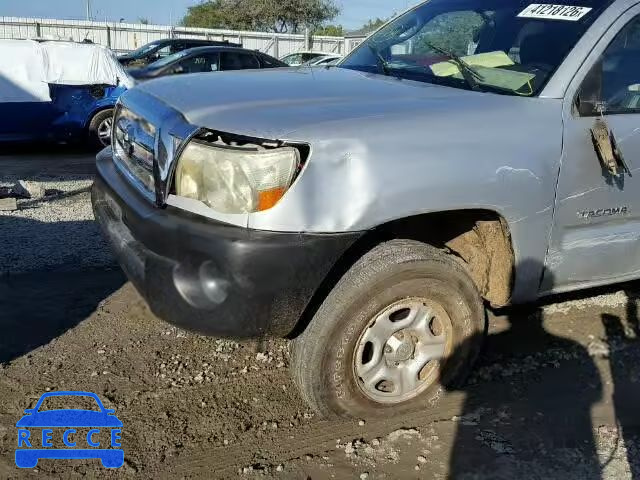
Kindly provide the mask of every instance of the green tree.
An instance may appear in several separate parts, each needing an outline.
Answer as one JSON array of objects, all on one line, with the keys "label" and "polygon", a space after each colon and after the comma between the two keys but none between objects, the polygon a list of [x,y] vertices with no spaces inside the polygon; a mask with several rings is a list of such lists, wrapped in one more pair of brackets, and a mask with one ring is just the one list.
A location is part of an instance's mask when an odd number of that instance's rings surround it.
[{"label": "green tree", "polygon": [[184,26],[202,28],[236,28],[236,26],[230,24],[231,21],[229,13],[224,0],[214,0],[204,2],[188,8],[187,13],[180,23]]},{"label": "green tree", "polygon": [[138,17],[138,23],[141,24],[147,25],[151,23],[150,22],[149,19],[144,17],[140,17],[139,19]]},{"label": "green tree", "polygon": [[379,18],[375,18],[377,19],[370,19],[357,31],[361,31],[364,33],[370,33],[376,30],[386,23],[388,21],[387,20]]},{"label": "green tree", "polygon": [[189,9],[182,21],[182,25],[193,27],[223,28],[296,33],[306,27],[313,29],[318,28],[324,23],[332,20],[339,14],[340,10],[332,0],[207,0]]},{"label": "green tree", "polygon": [[329,36],[342,37],[345,33],[344,28],[340,25],[326,25],[318,28],[313,32],[314,35],[323,36]]}]

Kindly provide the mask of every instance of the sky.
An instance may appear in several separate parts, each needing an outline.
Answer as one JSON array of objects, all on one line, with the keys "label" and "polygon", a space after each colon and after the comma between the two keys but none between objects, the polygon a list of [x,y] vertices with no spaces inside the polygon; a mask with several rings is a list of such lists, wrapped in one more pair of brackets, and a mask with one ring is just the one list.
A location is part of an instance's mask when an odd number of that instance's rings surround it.
[{"label": "sky", "polygon": [[[200,0],[89,0],[91,4],[91,10],[95,20],[119,21],[122,17],[129,22],[134,22],[139,18],[148,18],[151,22],[164,25],[178,22],[184,15],[188,7],[197,4]],[[38,17],[45,18],[74,19],[86,19],[86,0],[0,0],[0,16]],[[342,24],[346,29],[356,29],[362,26],[368,19],[377,17],[386,18],[416,3],[418,0],[336,0],[337,4],[342,6],[342,14],[334,23]]]}]

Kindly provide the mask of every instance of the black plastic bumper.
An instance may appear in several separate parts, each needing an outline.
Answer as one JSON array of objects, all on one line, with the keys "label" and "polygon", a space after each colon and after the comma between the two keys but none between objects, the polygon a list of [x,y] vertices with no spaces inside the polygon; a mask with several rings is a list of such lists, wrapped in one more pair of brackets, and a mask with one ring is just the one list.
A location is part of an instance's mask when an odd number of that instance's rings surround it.
[{"label": "black plastic bumper", "polygon": [[209,335],[241,338],[258,337],[266,335],[285,336],[292,331],[311,298],[337,260],[359,237],[361,233],[329,234],[304,234],[257,231],[218,222],[171,207],[157,208],[141,195],[121,174],[112,162],[110,152],[106,150],[99,155],[97,161],[98,174],[92,190],[92,198],[94,213],[126,274],[158,317],[180,327]]}]

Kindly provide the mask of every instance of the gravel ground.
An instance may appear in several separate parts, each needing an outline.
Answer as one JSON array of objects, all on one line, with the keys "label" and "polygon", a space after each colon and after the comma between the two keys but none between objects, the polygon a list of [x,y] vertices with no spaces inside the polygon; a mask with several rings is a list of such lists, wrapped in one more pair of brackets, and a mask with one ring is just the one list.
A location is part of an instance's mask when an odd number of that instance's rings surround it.
[{"label": "gravel ground", "polygon": [[[0,216],[3,232],[0,253],[0,332],[0,478],[67,478],[103,476],[117,478],[439,478],[486,479],[640,479],[640,352],[637,334],[638,284],[593,293],[592,297],[566,297],[538,308],[508,310],[492,318],[486,349],[465,388],[443,394],[437,405],[411,415],[373,421],[355,420],[329,421],[316,418],[299,397],[288,376],[289,344],[281,339],[241,343],[196,335],[173,328],[155,318],[113,263],[93,223],[86,193]],[[98,393],[123,422],[124,469],[104,471],[97,461],[41,461],[34,470],[16,470],[13,459],[16,442],[15,423],[45,390],[86,390]],[[48,187],[69,191],[89,185],[87,178],[40,178]]]},{"label": "gravel ground", "polygon": [[[2,363],[0,371],[0,477],[9,478],[91,476],[155,478],[317,478],[608,479],[615,480],[636,479],[640,469],[640,430],[637,400],[640,396],[640,354],[636,340],[606,329],[602,319],[623,319],[629,303],[546,315],[541,325],[536,312],[493,319],[486,350],[465,389],[444,394],[437,406],[415,414],[376,421],[326,421],[315,417],[300,400],[288,376],[289,351],[287,341],[237,342],[199,336],[167,326],[152,315],[133,288],[116,272],[86,272],[18,275],[0,289],[9,300],[0,314]],[[124,423],[123,440],[127,467],[117,471],[103,471],[97,462],[42,461],[34,471],[17,471],[13,466],[16,420],[47,390],[78,390],[96,391]]]},{"label": "gravel ground", "polygon": [[[85,191],[68,197],[50,200],[40,199],[18,199],[18,210],[11,212],[0,212],[0,225],[3,241],[0,250],[0,275],[34,271],[53,270],[75,270],[79,269],[115,266],[111,254],[102,238],[98,227],[93,220],[90,195],[87,191],[93,181],[83,176],[70,175],[65,177],[35,177],[28,180],[30,190],[43,192],[48,189],[66,193]],[[0,177],[0,187],[14,185],[19,179],[15,177]]]}]

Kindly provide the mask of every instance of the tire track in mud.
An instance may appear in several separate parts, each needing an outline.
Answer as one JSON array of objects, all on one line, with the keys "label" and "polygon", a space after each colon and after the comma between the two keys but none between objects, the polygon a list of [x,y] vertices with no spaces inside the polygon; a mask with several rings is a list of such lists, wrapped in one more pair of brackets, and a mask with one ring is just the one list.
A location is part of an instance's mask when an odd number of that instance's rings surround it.
[{"label": "tire track in mud", "polygon": [[238,465],[250,465],[259,461],[268,464],[280,464],[310,454],[315,454],[335,449],[338,438],[342,441],[363,438],[371,439],[384,436],[393,431],[404,428],[419,428],[434,422],[447,421],[459,413],[464,401],[464,394],[456,392],[443,396],[437,408],[431,412],[419,411],[385,420],[368,420],[364,426],[359,426],[357,420],[321,420],[303,425],[292,431],[286,429],[258,442],[249,437],[246,443],[230,447],[219,447],[180,457],[178,461],[169,466],[168,470],[173,473],[198,477],[210,475],[213,470],[218,478],[224,478],[237,473]]},{"label": "tire track in mud", "polygon": [[[430,411],[419,411],[389,419],[368,420],[364,426],[359,426],[357,420],[320,420],[302,425],[294,430],[283,429],[267,438],[257,439],[251,437],[239,440],[238,445],[219,447],[181,456],[174,462],[167,466],[167,471],[177,475],[191,476],[195,478],[211,477],[224,478],[237,474],[239,466],[247,466],[255,464],[272,465],[284,464],[308,455],[317,456],[336,449],[337,443],[359,439],[370,441],[375,438],[383,437],[399,429],[421,429],[440,422],[458,422],[465,403],[466,394],[462,392],[451,392],[443,395],[438,405]],[[611,397],[608,393],[601,401],[593,405],[591,418],[593,427],[615,424],[615,413],[612,409]],[[539,408],[546,411],[565,406],[575,398],[575,391],[568,391],[536,403]],[[527,399],[516,399],[511,409],[512,416],[531,412]],[[476,398],[491,397],[493,389],[491,385],[483,385]],[[635,408],[634,400],[629,399],[629,408]],[[566,432],[570,438],[572,432]],[[486,412],[490,415],[496,412]]]}]

